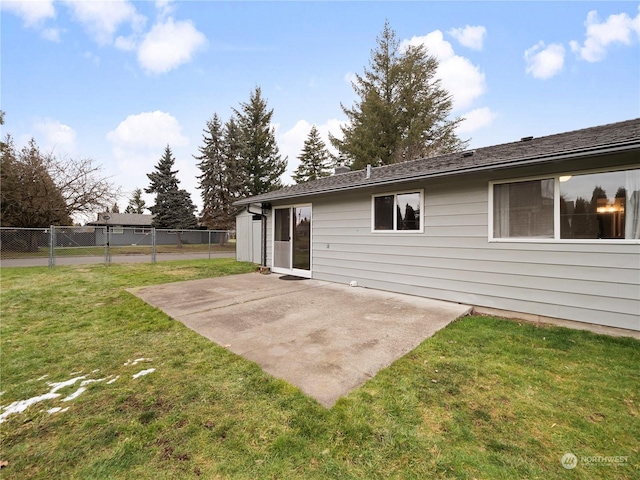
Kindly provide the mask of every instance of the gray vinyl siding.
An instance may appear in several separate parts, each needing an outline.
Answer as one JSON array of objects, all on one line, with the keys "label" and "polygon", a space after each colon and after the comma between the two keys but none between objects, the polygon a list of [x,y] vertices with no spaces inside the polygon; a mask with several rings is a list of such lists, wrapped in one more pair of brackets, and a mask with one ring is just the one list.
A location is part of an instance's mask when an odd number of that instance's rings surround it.
[{"label": "gray vinyl siding", "polygon": [[[355,280],[361,286],[423,296],[474,305],[631,329],[640,330],[640,244],[580,243],[488,242],[488,183],[491,177],[477,177],[445,181],[433,181],[354,193],[314,197],[313,204],[312,276],[317,279],[345,283]],[[424,233],[371,233],[371,194],[413,189],[422,187],[425,193],[424,212]]]}]

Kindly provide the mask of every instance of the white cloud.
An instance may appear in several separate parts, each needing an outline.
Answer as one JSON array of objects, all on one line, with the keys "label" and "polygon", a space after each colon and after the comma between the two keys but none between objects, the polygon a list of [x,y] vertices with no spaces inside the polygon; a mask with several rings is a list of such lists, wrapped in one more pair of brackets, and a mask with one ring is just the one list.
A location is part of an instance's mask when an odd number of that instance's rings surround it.
[{"label": "white cloud", "polygon": [[485,76],[469,59],[455,54],[454,50],[450,43],[445,40],[441,31],[437,30],[423,36],[415,36],[408,40],[403,40],[400,45],[401,50],[411,45],[424,45],[430,55],[436,57],[439,63],[436,75],[441,81],[442,87],[452,95],[454,111],[459,111],[470,107],[474,101],[486,91]]},{"label": "white cloud", "polygon": [[158,0],[155,2],[155,6],[158,11],[159,16],[162,18],[167,17],[173,14],[175,10],[175,8],[173,4],[173,0]]},{"label": "white cloud", "polygon": [[143,69],[150,73],[165,73],[182,64],[190,61],[194,53],[206,44],[206,37],[194,27],[190,21],[181,21],[175,22],[171,17],[164,22],[158,23],[146,34],[138,51],[138,60]]},{"label": "white cloud", "polygon": [[114,34],[122,24],[130,24],[134,31],[140,31],[146,22],[146,17],[137,13],[136,9],[128,0],[92,1],[80,1],[66,0],[65,2],[72,11],[77,20],[82,24],[88,32],[98,43],[103,45],[111,43]]},{"label": "white cloud", "polygon": [[586,28],[586,38],[583,45],[576,41],[570,41],[571,50],[576,53],[583,59],[589,62],[595,62],[603,60],[606,55],[606,50],[610,45],[618,43],[619,44],[630,45],[634,39],[640,37],[640,13],[634,18],[629,17],[626,13],[614,14],[609,16],[606,21],[601,22],[596,11],[589,11],[585,24]]},{"label": "white cloud", "polygon": [[168,113],[160,111],[153,111],[128,116],[125,120],[120,123],[117,128],[107,134],[107,139],[115,145],[113,146],[129,149],[153,149],[164,148],[168,143],[172,146],[184,146],[188,144],[190,140],[182,134],[182,129],[177,119]]},{"label": "white cloud", "polygon": [[348,83],[351,84],[357,81],[357,77],[355,73],[351,72],[347,72],[344,76],[344,80]]},{"label": "white cloud", "polygon": [[101,60],[99,56],[90,51],[85,51],[87,52],[84,52],[83,56],[94,64],[94,65],[99,66],[101,62]]},{"label": "white cloud", "polygon": [[3,10],[9,11],[22,18],[25,26],[30,27],[37,26],[47,19],[55,17],[55,10],[53,4],[53,0],[25,1],[3,0],[0,5]]},{"label": "white cloud", "polygon": [[[176,168],[179,172],[178,177],[182,180],[181,187],[193,192],[195,189],[197,170],[188,151],[189,140],[182,132],[182,128],[177,119],[168,113],[160,111],[154,111],[130,115],[113,130],[106,134],[106,138],[112,145],[112,154],[117,166],[116,171],[116,178],[126,191],[131,191],[136,188],[143,188],[149,183],[146,174],[152,172],[155,165],[161,157],[167,144],[169,144],[176,159]],[[153,196],[145,194],[144,198],[148,205],[153,204]],[[197,202],[196,196],[192,193],[193,200]]]},{"label": "white cloud", "polygon": [[34,129],[38,134],[44,150],[52,150],[58,154],[70,154],[75,152],[76,148],[76,133],[73,128],[56,120],[48,119],[44,119],[34,123]]},{"label": "white cloud", "polygon": [[563,68],[565,51],[564,47],[560,44],[551,44],[547,46],[541,41],[525,51],[524,56],[527,65],[526,72],[531,74],[534,78],[543,79],[547,79],[552,77],[559,73]]},{"label": "white cloud", "polygon": [[127,37],[119,36],[115,39],[114,46],[119,49],[125,51],[132,51],[136,50],[137,46],[137,37],[134,35],[132,35]]},{"label": "white cloud", "polygon": [[482,107],[470,111],[462,115],[465,119],[460,124],[456,130],[457,134],[468,134],[483,128],[490,127],[497,116],[498,115],[487,107]]},{"label": "white cloud", "polygon": [[45,39],[49,41],[56,42],[60,42],[61,40],[60,36],[61,30],[56,28],[46,28],[41,31],[41,36]]},{"label": "white cloud", "polygon": [[456,39],[462,45],[474,50],[482,50],[484,39],[486,35],[486,28],[483,26],[470,26],[468,25],[463,28],[457,28],[451,29],[448,33]]}]

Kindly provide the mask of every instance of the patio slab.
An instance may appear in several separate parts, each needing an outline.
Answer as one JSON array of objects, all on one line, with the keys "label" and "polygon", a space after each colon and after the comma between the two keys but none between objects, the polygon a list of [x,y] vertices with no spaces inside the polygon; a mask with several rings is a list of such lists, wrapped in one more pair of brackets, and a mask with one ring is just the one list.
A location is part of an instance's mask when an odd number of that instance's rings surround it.
[{"label": "patio slab", "polygon": [[268,373],[292,383],[326,407],[332,407],[337,400],[416,347],[424,340],[457,318],[471,312],[471,306],[309,279],[299,280],[283,280],[287,276],[246,274],[136,288],[129,291],[205,337],[258,364]]}]

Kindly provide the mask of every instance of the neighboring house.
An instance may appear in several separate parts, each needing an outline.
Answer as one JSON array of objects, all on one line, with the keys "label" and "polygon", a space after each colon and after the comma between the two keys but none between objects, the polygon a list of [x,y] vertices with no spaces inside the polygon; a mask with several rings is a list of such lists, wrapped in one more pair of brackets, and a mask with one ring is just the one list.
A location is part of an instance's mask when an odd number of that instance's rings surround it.
[{"label": "neighboring house", "polygon": [[[109,226],[109,242],[111,246],[138,245],[152,245],[154,241],[153,235],[155,234],[155,245],[170,245],[178,243],[177,230],[169,229],[152,229],[153,214],[136,214],[103,212],[98,214],[97,220],[86,224],[90,226],[101,227],[96,229],[96,244],[101,245],[106,243],[106,231]],[[228,236],[228,232],[210,232],[206,230],[197,230],[180,230],[180,242],[186,244],[198,244],[219,243],[221,235]]]},{"label": "neighboring house", "polygon": [[[108,225],[115,228],[130,227],[151,228],[151,226],[154,215],[150,214],[141,214],[119,213],[103,212],[105,213],[99,213],[96,221],[87,223],[87,225],[96,226],[104,226]],[[108,221],[106,218],[108,215]]]},{"label": "neighboring house", "polygon": [[106,243],[106,227],[109,227],[110,244],[113,246],[134,245],[152,245],[152,239],[151,234],[152,230],[151,226],[153,218],[153,214],[140,214],[118,213],[105,212],[99,213],[96,221],[86,223],[88,226],[105,227],[100,229],[96,229],[96,244],[100,245]]},{"label": "neighboring house", "polygon": [[246,235],[254,233],[263,213],[266,232],[265,264],[277,272],[348,284],[428,297],[494,309],[640,330],[640,119],[537,138],[526,137],[517,142],[336,175],[238,201],[251,212],[238,215],[238,259],[258,261]]}]

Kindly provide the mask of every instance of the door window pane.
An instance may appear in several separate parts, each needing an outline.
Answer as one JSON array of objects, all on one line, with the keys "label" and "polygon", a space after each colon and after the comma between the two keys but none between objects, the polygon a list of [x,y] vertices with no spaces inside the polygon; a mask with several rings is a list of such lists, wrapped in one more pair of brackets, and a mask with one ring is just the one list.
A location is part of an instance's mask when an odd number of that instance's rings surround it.
[{"label": "door window pane", "polygon": [[311,207],[295,207],[294,212],[293,251],[293,268],[305,270],[310,270],[310,250],[311,244],[310,240],[311,232]]},{"label": "door window pane", "polygon": [[291,268],[291,263],[290,259],[291,255],[290,248],[290,211],[289,207],[284,209],[275,209],[274,212],[275,217],[274,234],[274,267],[289,269]]}]

